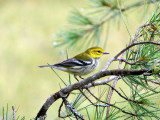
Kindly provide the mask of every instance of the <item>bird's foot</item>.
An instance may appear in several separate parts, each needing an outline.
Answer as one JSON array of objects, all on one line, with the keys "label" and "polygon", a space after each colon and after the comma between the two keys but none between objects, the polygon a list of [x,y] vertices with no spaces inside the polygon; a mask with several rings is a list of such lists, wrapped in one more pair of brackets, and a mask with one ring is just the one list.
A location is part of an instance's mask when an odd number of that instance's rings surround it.
[{"label": "bird's foot", "polygon": [[79,83],[79,81],[76,75],[74,75],[74,77]]},{"label": "bird's foot", "polygon": [[94,88],[95,86],[94,82],[91,82],[91,84]]},{"label": "bird's foot", "polygon": [[84,79],[82,76],[78,76],[82,79]]},{"label": "bird's foot", "polygon": [[[79,79],[78,80],[77,75],[74,75],[75,79],[79,82]],[[82,79],[85,79],[81,76],[78,77]]]}]

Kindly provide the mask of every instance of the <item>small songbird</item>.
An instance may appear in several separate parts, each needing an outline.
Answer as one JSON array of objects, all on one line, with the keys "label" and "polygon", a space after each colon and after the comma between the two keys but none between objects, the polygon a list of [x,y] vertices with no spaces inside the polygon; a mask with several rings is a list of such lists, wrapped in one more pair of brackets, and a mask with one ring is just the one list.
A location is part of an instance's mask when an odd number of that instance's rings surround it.
[{"label": "small songbird", "polygon": [[66,60],[62,62],[52,65],[45,65],[39,66],[40,68],[45,67],[52,67],[69,73],[73,74],[76,80],[78,80],[77,77],[78,76],[83,79],[84,78],[80,77],[88,74],[94,71],[97,67],[98,66],[100,57],[102,57],[103,54],[110,54],[106,52],[104,52],[104,50],[102,48],[98,47],[93,47],[88,49],[84,52],[79,54],[72,58]]}]

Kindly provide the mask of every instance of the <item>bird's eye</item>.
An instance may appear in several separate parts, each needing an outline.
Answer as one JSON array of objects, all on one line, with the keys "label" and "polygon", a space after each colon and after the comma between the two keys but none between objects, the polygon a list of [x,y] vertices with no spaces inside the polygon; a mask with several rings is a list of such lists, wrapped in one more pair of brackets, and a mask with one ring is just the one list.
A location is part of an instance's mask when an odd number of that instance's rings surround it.
[{"label": "bird's eye", "polygon": [[99,53],[101,53],[101,51],[96,51]]}]

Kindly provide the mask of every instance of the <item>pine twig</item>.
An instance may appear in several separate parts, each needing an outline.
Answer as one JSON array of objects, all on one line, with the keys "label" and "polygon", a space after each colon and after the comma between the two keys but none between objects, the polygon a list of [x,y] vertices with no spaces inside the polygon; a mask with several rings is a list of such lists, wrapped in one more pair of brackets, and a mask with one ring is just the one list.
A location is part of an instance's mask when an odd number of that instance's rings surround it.
[{"label": "pine twig", "polygon": [[[113,61],[117,60],[120,55],[130,48],[138,44],[138,43],[134,43],[136,42],[138,38],[138,34],[141,29],[142,28],[148,26],[152,26],[155,24],[151,23],[153,24],[145,24],[140,26],[137,30],[135,34],[134,39],[132,43],[133,44],[131,44],[127,47],[122,50],[116,55],[111,59],[108,61],[104,69],[102,70],[107,70],[110,65]],[[147,44],[145,43],[141,43],[139,42],[139,44]],[[141,36],[141,35],[140,34],[140,36]],[[145,42],[145,41],[144,40],[144,42]],[[146,40],[146,42],[147,42],[147,41]],[[152,43],[151,42],[151,44],[152,44]]]},{"label": "pine twig", "polygon": [[117,69],[113,70],[107,70],[110,64],[122,54],[127,50],[132,47],[136,45],[143,44],[151,44],[160,45],[160,43],[155,42],[151,41],[143,41],[145,42],[140,42],[134,43],[128,46],[122,50],[115,56],[110,60],[109,61],[103,70],[91,76],[76,83],[70,85],[64,88],[63,88],[59,91],[50,96],[43,105],[37,115],[35,119],[37,120],[37,119],[41,117],[45,117],[46,113],[49,108],[54,102],[60,98],[64,97],[65,96],[71,92],[71,91],[80,89],[84,87],[84,86],[89,84],[90,83],[94,82],[96,80],[106,76],[113,75],[119,76],[120,74],[120,76],[135,75],[140,75],[146,72],[151,72],[152,74],[152,71],[147,70],[149,69],[132,70],[120,69],[122,70]]},{"label": "pine twig", "polygon": [[[38,118],[43,117],[45,116],[47,111],[52,104],[57,100],[63,97],[67,95],[65,94],[69,94],[71,91],[75,90],[78,90],[82,88],[83,88],[83,86],[87,85],[92,82],[103,77],[110,75],[119,75],[123,76],[132,75],[140,75],[146,72],[149,72],[148,69],[134,70],[128,70],[124,69],[118,70],[120,69],[117,69],[113,70],[101,71],[89,77],[78,82],[61,89],[61,90],[55,93],[49,97],[41,108],[37,115],[35,119],[37,120]],[[150,72],[152,72],[151,70]]]},{"label": "pine twig", "polygon": [[[112,95],[113,95],[113,89],[111,89],[109,94],[107,102],[110,103]],[[113,85],[112,86],[114,89],[119,79],[117,77],[114,81]],[[109,114],[110,106],[108,106],[107,109],[106,114],[106,118],[108,118]],[[120,69],[121,67],[122,62],[120,60],[118,68]],[[125,52],[124,52],[121,57],[122,60],[125,54]]]},{"label": "pine twig", "polygon": [[[80,91],[85,98],[94,106],[99,107],[107,107],[108,105],[95,104],[88,98],[82,90],[80,90]],[[88,88],[87,89],[88,91]]]},{"label": "pine twig", "polygon": [[84,120],[83,115],[79,114],[75,108],[73,107],[72,106],[67,100],[65,97],[62,97],[64,103],[66,107],[67,108],[72,112],[77,120],[79,119]]},{"label": "pine twig", "polygon": [[98,101],[113,107],[123,112],[124,113],[134,116],[139,116],[136,114],[132,114],[134,113],[127,112],[124,110],[114,105],[101,100],[98,98],[88,89],[87,91]]},{"label": "pine twig", "polygon": [[116,89],[112,86],[110,84],[106,83],[106,85],[107,85],[113,89],[115,91],[116,91],[119,96],[128,101],[130,101],[134,103],[139,103],[139,101],[132,100],[125,97]]},{"label": "pine twig", "polygon": [[12,106],[13,114],[13,120],[16,120],[16,111],[14,107],[15,106]]},{"label": "pine twig", "polygon": [[[124,12],[130,9],[135,7],[144,5],[145,3],[146,2],[139,2],[137,3],[136,3],[132,5],[128,6],[125,8],[120,9],[121,12]],[[118,11],[116,13],[105,19],[98,24],[96,25],[101,26],[102,25],[111,19],[120,14],[119,9],[117,9]],[[152,3],[152,1],[150,0],[146,3],[148,4]],[[144,27],[146,26],[142,26],[140,27]],[[158,2],[157,0],[156,2]],[[139,29],[140,29],[140,28],[139,27]]]},{"label": "pine twig", "polygon": [[[113,89],[111,89],[109,94],[108,97],[107,103],[109,103],[110,105],[111,98],[113,94]],[[110,106],[108,106],[107,109],[106,114],[106,118],[108,118],[109,114]],[[118,80],[118,79],[119,78],[115,79],[113,84],[112,87],[113,88],[115,88],[116,84]]]},{"label": "pine twig", "polygon": [[134,65],[141,65],[145,63],[137,63],[140,61],[137,61],[133,63],[129,62],[125,59],[117,59],[114,61],[119,61],[127,63],[125,64]]},{"label": "pine twig", "polygon": [[155,80],[150,80],[151,83],[152,81],[152,83],[160,85],[160,82],[154,81]]},{"label": "pine twig", "polygon": [[97,86],[102,85],[104,85],[109,82],[116,79],[120,79],[122,77],[118,76],[112,76],[106,79],[101,81],[97,81],[90,83],[87,85],[86,85],[83,87],[84,89]]},{"label": "pine twig", "polygon": [[133,43],[137,41],[138,35],[138,34],[142,28],[149,26],[154,26],[153,22],[152,24],[145,24],[140,26],[137,30],[134,37],[133,42]]},{"label": "pine twig", "polygon": [[[63,118],[63,119],[68,117],[72,115],[72,114],[67,115],[65,116],[61,116],[61,111],[64,101],[62,99],[62,103],[60,105],[58,112],[58,116],[59,118]],[[69,95],[69,94],[65,97],[67,98]]]}]

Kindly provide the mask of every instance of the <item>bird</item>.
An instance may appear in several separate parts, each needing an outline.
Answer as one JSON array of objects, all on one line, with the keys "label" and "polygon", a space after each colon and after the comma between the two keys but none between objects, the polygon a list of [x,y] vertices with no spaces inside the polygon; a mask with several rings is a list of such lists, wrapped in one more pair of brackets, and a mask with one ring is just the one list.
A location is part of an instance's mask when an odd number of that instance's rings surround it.
[{"label": "bird", "polygon": [[104,51],[101,47],[95,46],[96,47],[92,47],[81,53],[77,55],[72,58],[70,58],[59,63],[51,65],[45,65],[37,66],[41,68],[48,67],[50,67],[64,71],[74,75],[75,79],[78,81],[79,81],[77,77],[78,76],[82,79],[83,79],[82,75],[83,76],[87,75],[92,72],[98,67],[100,58],[105,54],[109,54],[109,53]]}]

